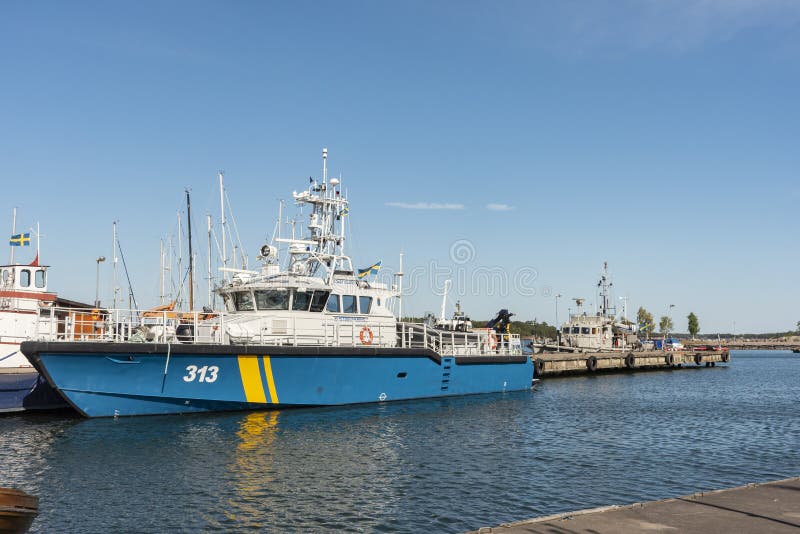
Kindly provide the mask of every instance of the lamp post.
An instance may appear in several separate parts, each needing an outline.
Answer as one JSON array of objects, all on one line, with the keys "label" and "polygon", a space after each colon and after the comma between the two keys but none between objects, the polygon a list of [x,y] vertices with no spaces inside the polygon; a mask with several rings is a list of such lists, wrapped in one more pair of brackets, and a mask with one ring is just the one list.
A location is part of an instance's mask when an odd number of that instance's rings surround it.
[{"label": "lamp post", "polygon": [[99,256],[96,260],[96,289],[95,308],[100,308],[99,291],[99,267],[100,263],[105,261],[106,258],[103,256]]},{"label": "lamp post", "polygon": [[668,308],[667,317],[668,321],[666,324],[667,328],[665,330],[665,336],[663,341],[664,349],[665,351],[666,349],[666,345],[667,341],[666,340],[669,333],[669,324],[671,321],[671,309],[676,306],[674,304],[670,304]]},{"label": "lamp post", "polygon": [[560,340],[561,334],[559,322],[558,317],[558,300],[563,294],[555,294],[555,324],[557,331],[557,352],[560,352]]}]

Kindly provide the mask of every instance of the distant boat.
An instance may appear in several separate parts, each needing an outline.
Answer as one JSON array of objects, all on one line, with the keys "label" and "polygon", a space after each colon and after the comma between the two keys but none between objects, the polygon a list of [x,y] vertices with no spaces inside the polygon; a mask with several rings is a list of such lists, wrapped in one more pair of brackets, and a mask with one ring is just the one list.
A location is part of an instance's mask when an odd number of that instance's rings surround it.
[{"label": "distant boat", "polygon": [[792,350],[794,354],[795,353],[800,353],[800,348],[796,348]]}]

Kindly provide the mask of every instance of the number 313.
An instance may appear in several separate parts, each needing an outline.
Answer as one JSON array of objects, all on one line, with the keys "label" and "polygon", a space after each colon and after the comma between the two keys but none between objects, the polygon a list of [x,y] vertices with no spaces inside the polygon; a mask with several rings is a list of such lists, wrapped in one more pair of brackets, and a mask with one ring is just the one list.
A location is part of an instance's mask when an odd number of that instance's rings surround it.
[{"label": "number 313", "polygon": [[183,376],[183,380],[186,382],[193,382],[196,378],[200,382],[212,383],[217,380],[219,368],[216,366],[206,366],[198,367],[194,365],[190,365],[186,367],[187,375]]}]

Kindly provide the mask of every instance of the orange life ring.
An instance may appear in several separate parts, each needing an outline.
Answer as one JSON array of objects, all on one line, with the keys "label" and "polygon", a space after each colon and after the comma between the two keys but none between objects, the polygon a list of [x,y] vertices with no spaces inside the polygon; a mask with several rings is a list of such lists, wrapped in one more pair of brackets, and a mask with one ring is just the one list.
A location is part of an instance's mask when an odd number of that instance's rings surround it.
[{"label": "orange life ring", "polygon": [[361,330],[359,336],[361,343],[365,345],[371,345],[374,339],[374,335],[372,331],[369,327],[365,326]]}]

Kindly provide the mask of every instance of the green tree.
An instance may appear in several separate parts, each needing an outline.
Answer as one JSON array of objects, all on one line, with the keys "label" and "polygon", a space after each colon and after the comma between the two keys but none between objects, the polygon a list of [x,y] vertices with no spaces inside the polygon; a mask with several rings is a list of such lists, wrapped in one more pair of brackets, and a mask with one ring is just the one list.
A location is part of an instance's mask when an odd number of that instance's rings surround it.
[{"label": "green tree", "polygon": [[694,339],[700,330],[699,322],[697,316],[692,312],[687,316],[688,324],[688,330],[693,339]]},{"label": "green tree", "polygon": [[637,312],[637,321],[640,331],[646,334],[647,339],[649,339],[650,335],[653,330],[654,326],[654,322],[652,314],[648,312],[644,307],[640,307]]},{"label": "green tree", "polygon": [[665,333],[669,331],[672,331],[674,327],[673,322],[671,318],[667,316],[661,316],[659,324],[660,332]]},{"label": "green tree", "polygon": [[800,333],[800,321],[798,321],[797,324],[797,331],[799,335]]}]

